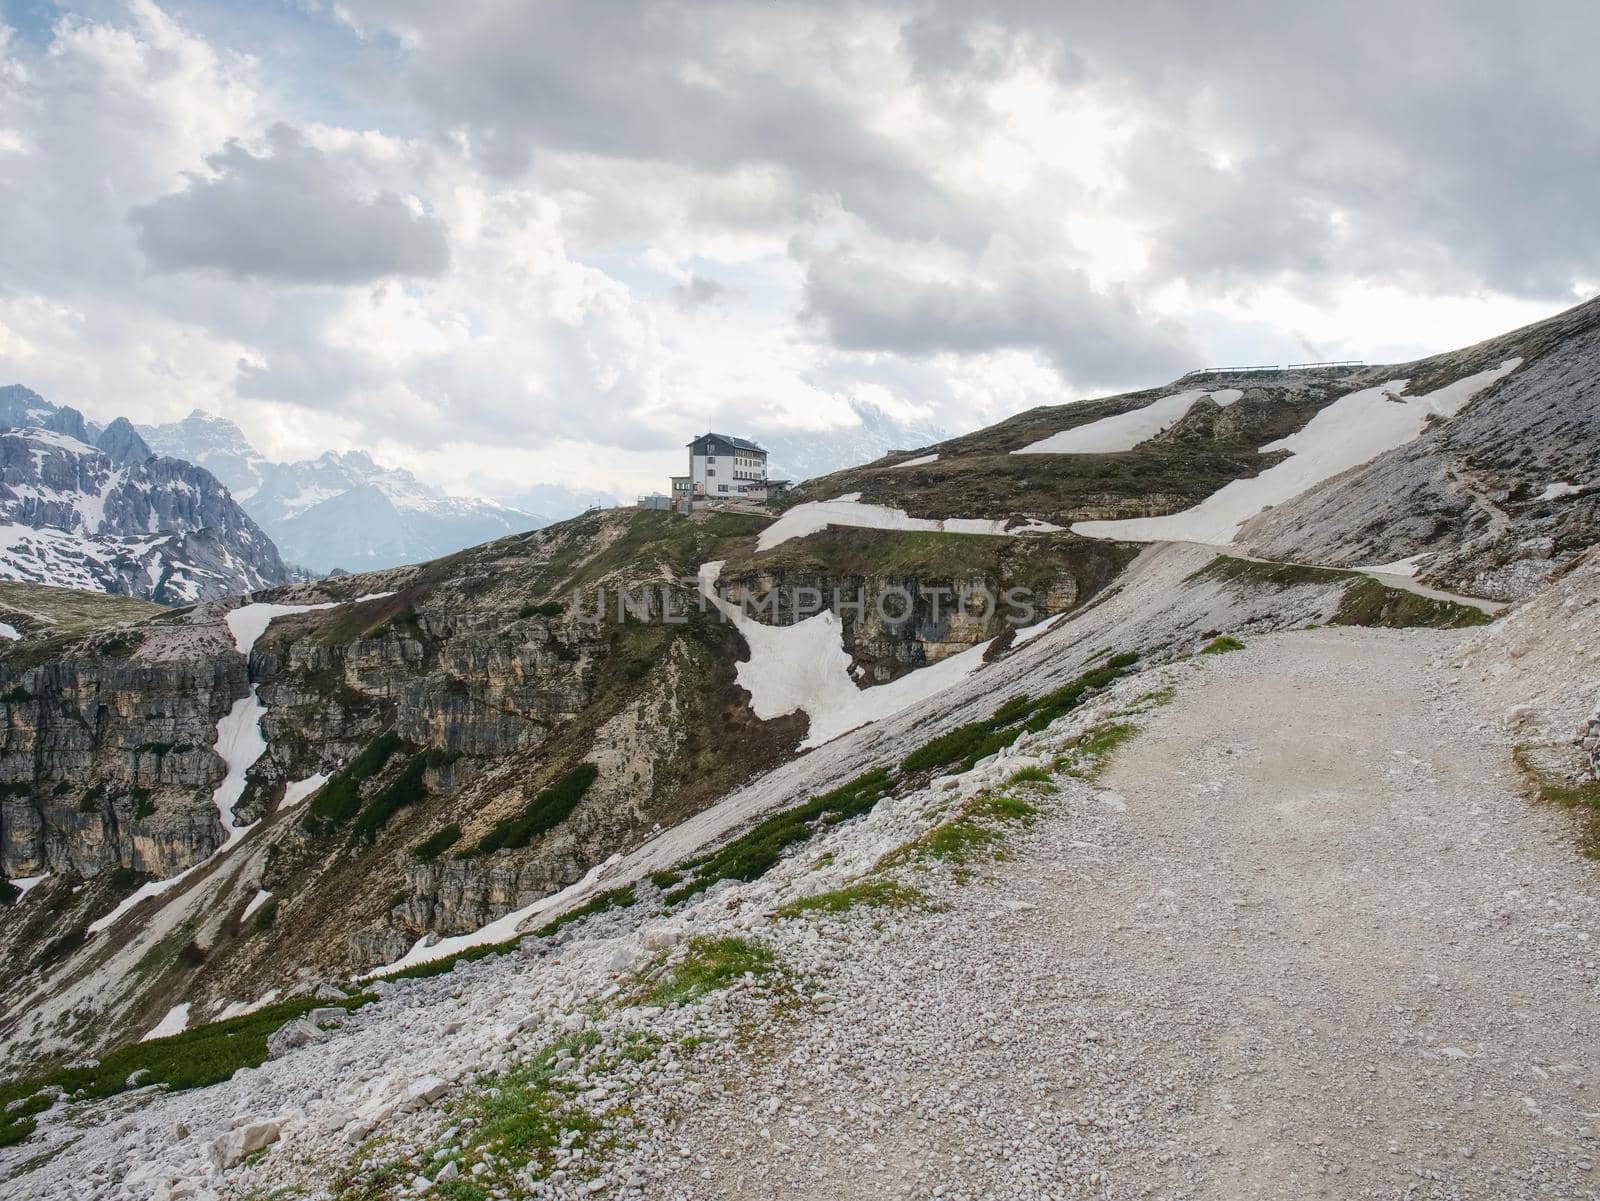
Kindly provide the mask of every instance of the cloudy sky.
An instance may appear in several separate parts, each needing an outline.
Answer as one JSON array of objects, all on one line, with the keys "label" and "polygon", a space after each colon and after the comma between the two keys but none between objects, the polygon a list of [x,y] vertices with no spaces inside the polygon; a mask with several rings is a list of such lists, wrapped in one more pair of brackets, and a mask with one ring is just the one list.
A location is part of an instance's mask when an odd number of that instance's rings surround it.
[{"label": "cloudy sky", "polygon": [[640,0],[174,0],[0,0],[0,383],[20,382],[98,418],[173,419],[198,406],[234,417],[275,458],[360,446],[449,487],[509,496],[536,481],[628,491],[658,485],[694,432],[836,429],[863,403],[956,432],[1028,406],[1163,382],[1194,366],[1332,358],[1405,359],[1491,335],[1589,296],[1600,280],[1600,111],[1592,86],[1600,10],[1574,0],[1524,6],[1466,0],[1061,3],[1057,0]]}]

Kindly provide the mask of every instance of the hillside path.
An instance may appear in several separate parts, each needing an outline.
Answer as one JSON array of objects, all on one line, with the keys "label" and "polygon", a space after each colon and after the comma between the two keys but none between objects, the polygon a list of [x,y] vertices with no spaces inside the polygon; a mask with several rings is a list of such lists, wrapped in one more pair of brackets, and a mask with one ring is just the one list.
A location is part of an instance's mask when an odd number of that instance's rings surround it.
[{"label": "hillside path", "polygon": [[681,1152],[654,1195],[690,1197],[1152,1197],[1241,1201],[1273,1198],[1590,1198],[1600,1196],[1600,1014],[1596,1002],[1599,869],[1578,857],[1564,815],[1530,806],[1520,793],[1503,736],[1447,661],[1462,636],[1448,632],[1324,629],[1267,636],[1189,667],[1170,704],[1151,713],[1094,790],[1074,786],[989,878],[966,886],[949,912],[911,919],[845,953],[837,967],[836,1008],[785,1030],[728,1097],[692,1113],[671,1137]]}]

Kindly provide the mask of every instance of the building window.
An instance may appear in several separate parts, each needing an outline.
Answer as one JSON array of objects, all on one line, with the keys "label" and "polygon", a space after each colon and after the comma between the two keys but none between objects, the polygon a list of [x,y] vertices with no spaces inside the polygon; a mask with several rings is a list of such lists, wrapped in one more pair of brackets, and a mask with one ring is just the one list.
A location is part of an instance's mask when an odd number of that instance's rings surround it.
[{"label": "building window", "polygon": [[728,491],[728,485],[724,484],[718,484],[718,491],[724,493]]}]

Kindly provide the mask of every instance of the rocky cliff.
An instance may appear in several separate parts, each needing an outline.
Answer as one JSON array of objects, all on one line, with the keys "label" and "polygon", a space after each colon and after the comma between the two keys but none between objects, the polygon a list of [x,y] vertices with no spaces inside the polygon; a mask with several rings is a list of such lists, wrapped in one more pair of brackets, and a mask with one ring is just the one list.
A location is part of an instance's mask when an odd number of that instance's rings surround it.
[{"label": "rocky cliff", "polygon": [[[684,519],[617,510],[482,547],[432,564],[278,590],[93,630],[27,637],[0,652],[4,734],[0,746],[0,852],[7,877],[47,877],[27,910],[53,913],[48,926],[0,928],[9,955],[84,983],[81,995],[57,981],[52,994],[94,1009],[112,956],[129,953],[97,932],[110,918],[152,933],[135,958],[142,978],[223,1003],[266,993],[297,971],[360,971],[400,955],[420,937],[468,931],[561,887],[657,826],[674,824],[794,747],[804,719],[757,722],[732,681],[741,646],[735,629],[696,607],[692,570],[704,558],[741,552],[763,519],[730,514]],[[226,878],[272,893],[271,926],[231,926],[217,890]],[[617,617],[611,599],[623,587],[692,614],[682,624]],[[14,1024],[39,978],[19,974],[0,993]],[[552,820],[540,816],[580,768],[594,775]],[[98,1020],[112,1024],[142,1003],[135,989]],[[11,1025],[12,1034],[40,1048],[56,1035]],[[263,744],[254,758],[238,756],[256,729]],[[44,953],[65,935],[70,954]],[[142,906],[123,919],[117,905]]]}]

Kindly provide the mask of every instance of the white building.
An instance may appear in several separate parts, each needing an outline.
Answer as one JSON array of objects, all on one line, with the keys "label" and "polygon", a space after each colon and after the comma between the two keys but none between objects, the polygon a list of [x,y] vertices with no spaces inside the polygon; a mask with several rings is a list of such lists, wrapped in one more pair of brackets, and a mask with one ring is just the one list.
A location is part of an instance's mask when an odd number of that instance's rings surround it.
[{"label": "white building", "polygon": [[764,499],[768,496],[767,451],[746,439],[708,432],[688,444],[690,454],[689,493],[696,499]]}]

